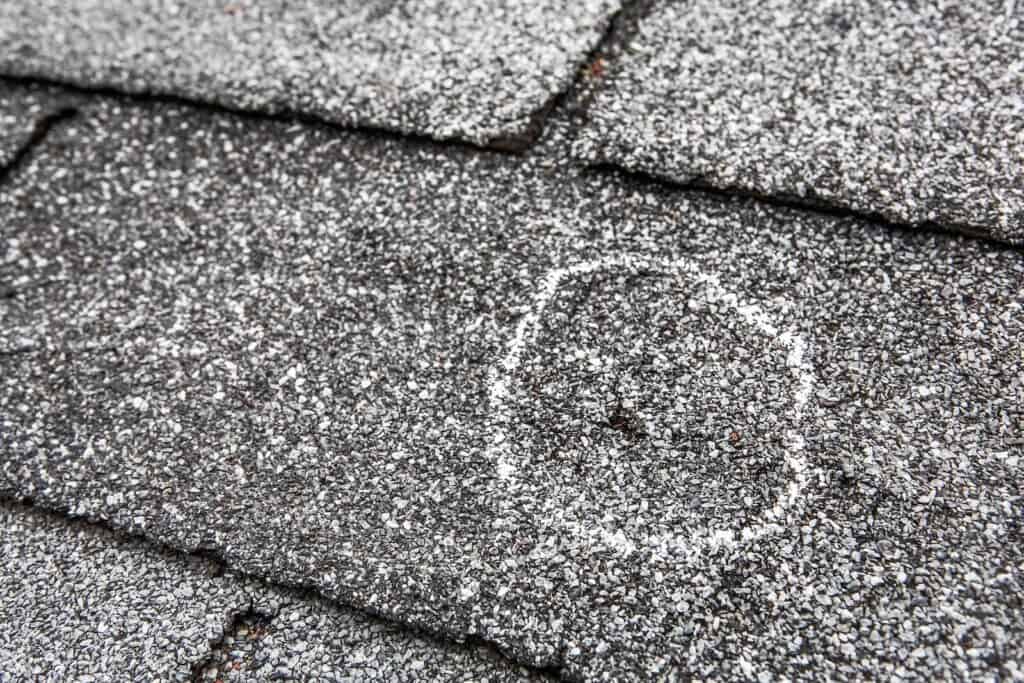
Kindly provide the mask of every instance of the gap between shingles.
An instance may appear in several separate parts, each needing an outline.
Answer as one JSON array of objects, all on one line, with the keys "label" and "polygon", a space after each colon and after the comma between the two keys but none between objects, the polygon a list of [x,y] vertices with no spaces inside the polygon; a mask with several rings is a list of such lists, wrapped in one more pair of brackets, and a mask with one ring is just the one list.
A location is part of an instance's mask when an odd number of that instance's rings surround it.
[{"label": "gap between shingles", "polygon": [[37,118],[28,139],[17,149],[9,162],[0,167],[0,184],[5,183],[45,139],[55,127],[65,121],[69,120],[78,114],[78,110],[70,106],[65,106]]},{"label": "gap between shingles", "polygon": [[[0,74],[0,83],[33,84],[59,87],[76,94],[105,96],[135,102],[153,102],[180,105],[216,113],[225,113],[249,119],[312,124],[358,133],[370,137],[434,144],[462,149],[483,150],[517,154],[528,151],[540,138],[550,114],[563,107],[567,101],[578,98],[581,91],[587,93],[593,66],[618,55],[636,30],[639,20],[655,6],[655,0],[623,0],[619,8],[605,19],[598,40],[573,66],[564,88],[553,93],[530,115],[524,133],[497,136],[479,144],[458,138],[438,138],[430,135],[368,124],[347,125],[335,123],[317,116],[296,110],[258,111],[156,91],[129,92],[110,86],[87,86],[53,77]],[[5,175],[0,168],[0,182]]]},{"label": "gap between shingles", "polygon": [[602,70],[604,63],[620,53],[637,29],[640,19],[648,14],[655,5],[655,0],[623,0],[618,9],[605,19],[598,40],[576,62],[564,87],[550,95],[548,99],[530,115],[526,130],[521,134],[493,139],[488,143],[491,148],[501,151],[520,153],[531,149],[542,137],[547,122],[553,112],[565,109],[578,109],[593,90],[592,83],[596,71]]},{"label": "gap between shingles", "polygon": [[[100,518],[73,514],[68,510],[37,503],[32,497],[12,495],[7,492],[0,492],[0,504],[7,504],[58,520],[63,523],[84,525],[109,534],[114,541],[139,543],[152,550],[208,563],[214,577],[223,576],[229,568],[239,582],[250,581],[263,587],[296,594],[302,600],[321,599],[337,608],[363,614],[371,619],[433,642],[440,646],[463,648],[475,646],[482,647],[490,656],[530,672],[543,679],[554,681],[562,678],[560,665],[542,666],[531,665],[508,655],[496,643],[475,635],[460,635],[457,641],[452,634],[441,631],[430,631],[389,618],[379,613],[346,603],[326,595],[310,585],[277,582],[265,577],[248,573],[232,566],[217,549],[185,550],[141,533],[128,531]],[[247,592],[249,604],[229,613],[222,635],[218,640],[210,643],[208,652],[190,666],[193,680],[211,660],[217,648],[244,619],[250,616],[271,620],[276,617],[257,608],[255,598]]]},{"label": "gap between shingles", "polygon": [[799,197],[781,194],[766,194],[740,187],[719,187],[702,181],[699,177],[684,183],[644,171],[631,170],[612,162],[600,161],[585,165],[583,172],[611,177],[623,182],[675,193],[693,194],[725,201],[732,200],[747,200],[759,205],[830,218],[860,221],[882,228],[909,235],[935,234],[968,240],[978,240],[1007,251],[1017,252],[1024,249],[1024,242],[1018,243],[998,238],[982,227],[970,225],[945,225],[933,222],[910,223],[894,221],[881,213],[861,211],[813,197]]},{"label": "gap between shingles", "polygon": [[346,125],[333,122],[308,113],[287,109],[269,112],[230,106],[209,101],[191,99],[183,96],[153,91],[128,92],[109,86],[85,86],[77,83],[44,76],[0,74],[0,86],[4,83],[27,86],[35,85],[59,88],[73,94],[86,97],[101,97],[126,103],[149,104],[167,104],[215,114],[226,114],[250,121],[307,124],[357,134],[366,138],[426,144],[463,150],[499,152],[522,152],[527,148],[503,149],[493,145],[479,144],[457,138],[437,138],[424,134],[364,124]]}]

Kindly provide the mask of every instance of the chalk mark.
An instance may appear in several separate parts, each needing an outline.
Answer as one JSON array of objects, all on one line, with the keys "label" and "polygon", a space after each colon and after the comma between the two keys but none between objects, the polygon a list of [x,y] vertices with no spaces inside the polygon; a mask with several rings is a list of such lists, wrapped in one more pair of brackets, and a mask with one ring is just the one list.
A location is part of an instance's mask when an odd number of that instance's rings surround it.
[{"label": "chalk mark", "polygon": [[[518,484],[518,468],[511,453],[508,435],[510,387],[513,374],[520,365],[525,348],[535,341],[541,316],[566,279],[606,270],[649,270],[685,277],[704,286],[707,297],[733,309],[742,320],[787,350],[786,364],[797,383],[790,414],[793,424],[798,423],[807,405],[815,383],[815,375],[806,359],[807,343],[796,331],[780,330],[766,310],[754,304],[747,304],[723,286],[715,275],[703,271],[685,258],[667,260],[627,254],[584,261],[549,271],[544,277],[529,309],[518,321],[504,358],[489,370],[489,408],[496,421],[485,452],[486,459],[494,464],[497,476],[507,490],[514,490]],[[731,530],[708,528],[685,535],[668,533],[631,538],[621,530],[610,530],[600,525],[590,527],[566,519],[557,511],[549,511],[548,525],[569,533],[581,544],[615,550],[627,555],[641,548],[661,557],[671,557],[673,561],[692,561],[707,552],[719,548],[730,548],[780,531],[787,515],[797,506],[810,481],[810,467],[804,455],[804,438],[794,429],[786,433],[785,467],[793,474],[789,484],[773,506],[763,514],[759,522],[737,534]]]}]

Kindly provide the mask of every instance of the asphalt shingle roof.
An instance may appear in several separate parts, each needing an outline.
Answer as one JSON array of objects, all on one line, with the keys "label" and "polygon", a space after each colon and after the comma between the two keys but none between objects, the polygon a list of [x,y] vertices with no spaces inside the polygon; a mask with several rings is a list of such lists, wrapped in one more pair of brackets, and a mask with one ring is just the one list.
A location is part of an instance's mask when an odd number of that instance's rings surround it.
[{"label": "asphalt shingle roof", "polygon": [[[714,3],[631,3],[608,30],[617,2],[76,2],[0,3],[0,75],[0,142],[0,601],[0,679],[84,673],[239,680],[315,676],[344,680],[683,679],[1016,679],[1024,677],[1024,364],[1020,14],[1014,3]],[[479,146],[529,148],[513,155]]]},{"label": "asphalt shingle roof", "polygon": [[333,681],[458,680],[519,681],[543,680],[483,647],[438,641],[302,592],[270,586],[232,573],[205,558],[187,557],[82,521],[72,521],[5,501],[0,504],[0,624],[0,671],[4,680],[211,680],[230,681],[310,678]]},{"label": "asphalt shingle roof", "polygon": [[32,3],[0,3],[0,74],[48,78],[80,86],[116,88],[127,92],[175,95],[243,110],[305,114],[339,124],[365,126],[502,147],[522,147],[538,135],[542,115],[554,97],[568,88],[578,67],[597,43],[620,4],[615,0],[543,1],[473,0],[469,2],[369,0],[238,1],[210,0],[44,0]]},{"label": "asphalt shingle roof", "polygon": [[588,111],[590,123],[583,129],[576,153],[587,162],[612,163],[672,180],[851,209],[903,224],[932,224],[1020,244],[1024,238],[1024,4],[1003,0],[910,3],[868,0],[851,2],[795,3],[788,0],[691,0],[655,4],[625,45],[622,58],[606,66],[604,82]]},{"label": "asphalt shingle roof", "polygon": [[579,169],[563,154],[573,130],[557,119],[546,143],[526,159],[163,105],[98,99],[56,131],[0,192],[7,254],[2,267],[18,295],[0,304],[0,412],[11,440],[0,466],[0,491],[53,508],[89,515],[180,548],[218,553],[232,566],[276,582],[313,586],[327,597],[457,638],[482,637],[524,664],[556,667],[571,678],[625,677],[660,672],[736,678],[819,675],[1019,675],[1022,546],[1020,542],[1024,264],[1015,250],[964,238],[895,230],[856,220],[696,195]]}]

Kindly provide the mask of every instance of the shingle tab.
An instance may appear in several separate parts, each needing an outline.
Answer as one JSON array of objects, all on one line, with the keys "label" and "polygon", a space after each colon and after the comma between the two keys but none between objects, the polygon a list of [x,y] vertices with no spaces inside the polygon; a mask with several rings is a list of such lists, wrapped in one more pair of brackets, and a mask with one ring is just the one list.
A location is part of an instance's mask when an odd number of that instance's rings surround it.
[{"label": "shingle tab", "polygon": [[179,556],[136,539],[129,539],[81,522],[72,522],[6,502],[0,502],[0,671],[4,680],[35,681],[138,679],[188,681],[192,665],[207,656],[211,642],[218,639],[234,613],[246,610],[250,601],[241,583],[214,575],[214,563]]},{"label": "shingle tab", "polygon": [[616,0],[525,2],[521,0],[408,1],[248,0],[44,0],[33,3],[0,3],[0,73],[53,79],[87,87],[111,87],[130,92],[176,95],[245,110],[299,113],[346,125],[365,126],[506,147],[522,147],[537,133],[538,118],[554,96],[569,86],[579,64],[599,39],[619,4]]},{"label": "shingle tab", "polygon": [[607,66],[608,77],[589,109],[590,122],[577,145],[577,154],[592,162],[607,162],[672,180],[851,209],[906,224],[929,223],[1018,243],[1024,239],[1024,6],[1011,0],[972,0],[968,2],[902,2],[863,0],[812,3],[783,0],[688,0],[656,5],[627,45],[622,59]]}]

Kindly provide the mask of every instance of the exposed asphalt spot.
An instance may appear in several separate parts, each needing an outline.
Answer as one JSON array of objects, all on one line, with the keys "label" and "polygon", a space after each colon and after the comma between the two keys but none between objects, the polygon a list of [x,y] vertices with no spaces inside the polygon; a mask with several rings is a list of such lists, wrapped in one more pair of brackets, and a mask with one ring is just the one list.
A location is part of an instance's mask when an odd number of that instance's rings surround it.
[{"label": "exposed asphalt spot", "polygon": [[[191,681],[227,681],[240,673],[245,665],[245,660],[267,634],[274,616],[258,612],[252,606],[234,614],[229,625],[218,640],[212,644],[209,652],[191,667]],[[271,681],[276,679],[291,677],[291,671],[281,670],[271,674]]]}]

